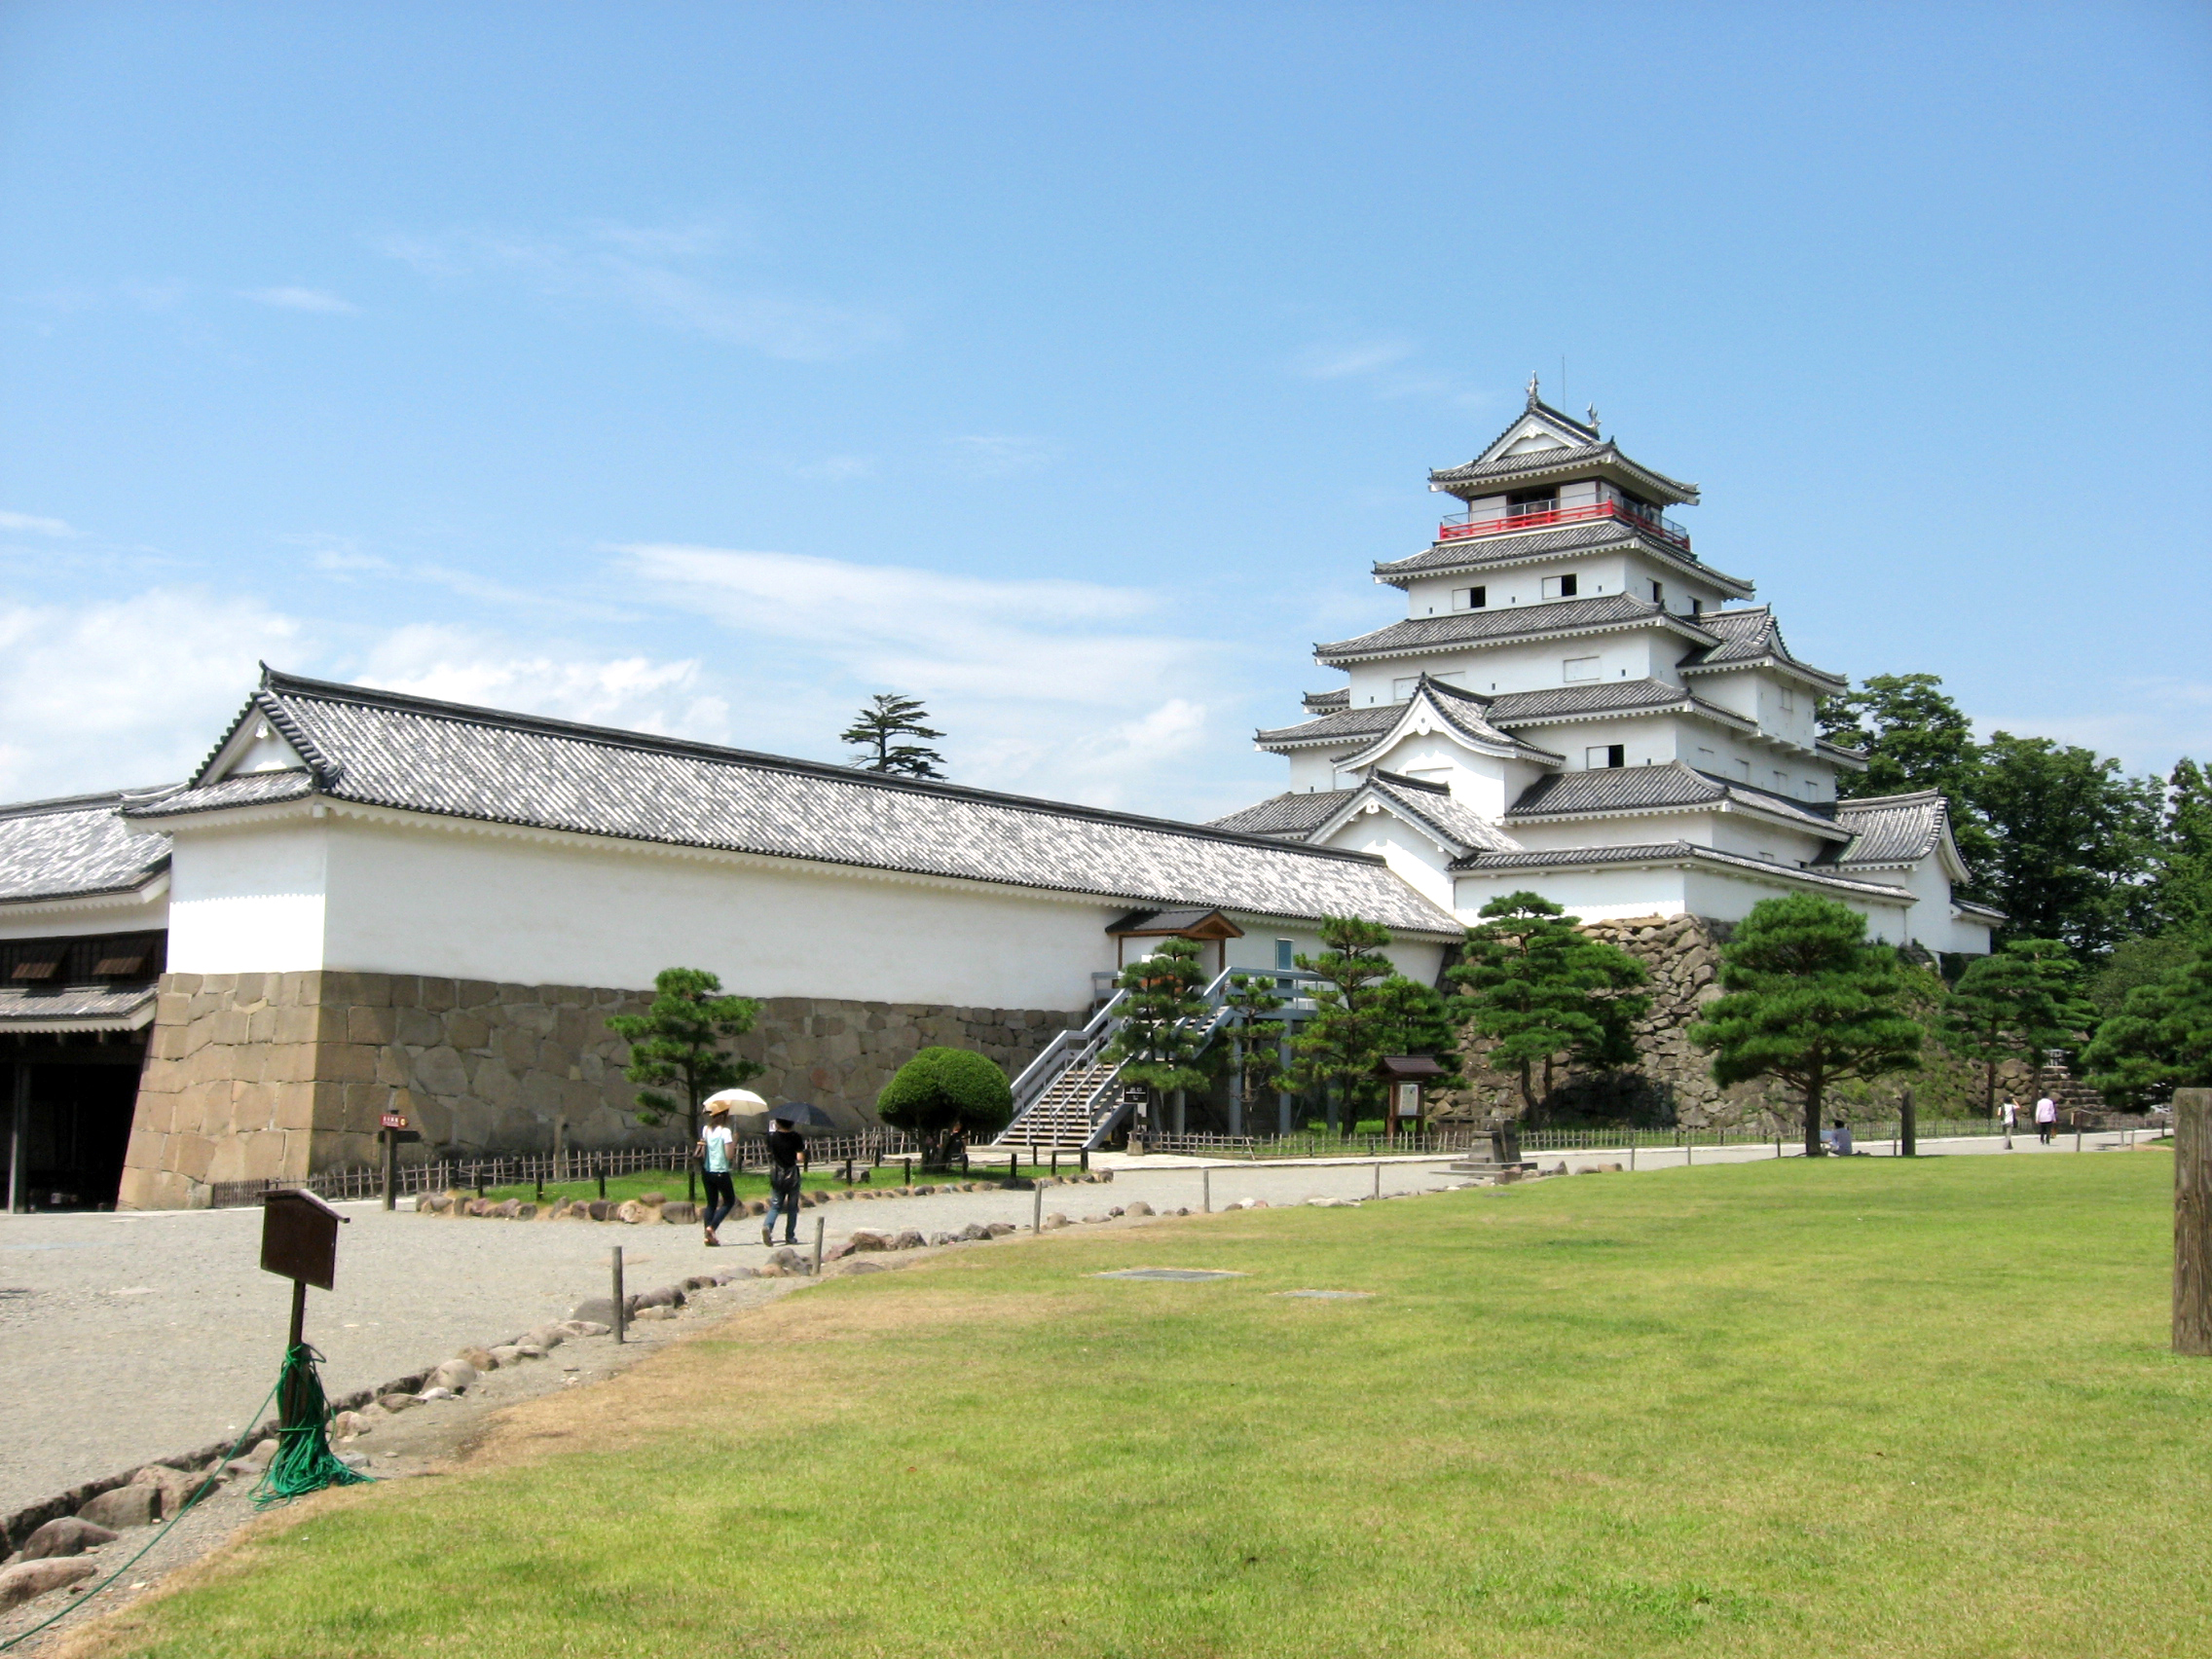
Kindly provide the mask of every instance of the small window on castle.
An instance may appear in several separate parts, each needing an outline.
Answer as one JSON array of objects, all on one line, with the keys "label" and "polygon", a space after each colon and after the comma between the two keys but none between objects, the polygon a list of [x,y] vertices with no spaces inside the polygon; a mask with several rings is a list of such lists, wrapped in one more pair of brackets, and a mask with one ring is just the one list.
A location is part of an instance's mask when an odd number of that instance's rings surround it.
[{"label": "small window on castle", "polygon": [[1654,580],[1649,583],[1650,598],[1653,603],[1663,605],[1665,600],[1665,591],[1663,582]]},{"label": "small window on castle", "polygon": [[1786,684],[1779,689],[1779,707],[1785,713],[1793,713],[1795,709],[1794,689]]},{"label": "small window on castle", "polygon": [[1693,597],[1689,602],[1689,613],[1693,616],[1703,615],[1703,603],[1701,599]]},{"label": "small window on castle", "polygon": [[1275,947],[1275,967],[1281,970],[1290,970],[1295,968],[1295,940],[1287,939],[1278,939],[1274,941]]},{"label": "small window on castle", "polygon": [[1392,697],[1394,702],[1404,702],[1410,700],[1418,684],[1418,677],[1397,678],[1392,681]]},{"label": "small window on castle", "polygon": [[1599,680],[1601,672],[1601,659],[1595,656],[1565,659],[1563,666],[1564,681],[1568,683]]},{"label": "small window on castle", "polygon": [[1542,598],[1548,600],[1575,597],[1577,591],[1577,576],[1571,572],[1558,576],[1542,577]]},{"label": "small window on castle", "polygon": [[1696,751],[1699,769],[1713,770],[1715,762],[1715,752],[1711,748],[1700,746]]},{"label": "small window on castle", "polygon": [[1486,608],[1487,588],[1482,586],[1453,590],[1452,604],[1454,610],[1459,610]]},{"label": "small window on castle", "polygon": [[1734,769],[1736,778],[1740,781],[1749,782],[1751,778],[1751,762],[1747,759],[1740,759],[1733,762]]},{"label": "small window on castle", "polygon": [[1586,749],[1586,769],[1621,768],[1625,766],[1625,745],[1616,744],[1604,746],[1591,746]]},{"label": "small window on castle", "polygon": [[1779,770],[1771,773],[1772,781],[1772,786],[1774,793],[1787,794],[1788,791],[1788,782],[1787,775]]}]

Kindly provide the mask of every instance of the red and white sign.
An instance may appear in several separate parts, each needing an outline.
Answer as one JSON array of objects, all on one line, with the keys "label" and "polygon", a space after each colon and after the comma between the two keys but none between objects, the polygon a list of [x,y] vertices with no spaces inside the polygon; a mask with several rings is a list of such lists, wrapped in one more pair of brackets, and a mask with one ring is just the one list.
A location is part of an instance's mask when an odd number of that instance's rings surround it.
[{"label": "red and white sign", "polygon": [[407,1118],[401,1114],[387,1112],[381,1116],[381,1127],[387,1129],[403,1130],[409,1126]]}]

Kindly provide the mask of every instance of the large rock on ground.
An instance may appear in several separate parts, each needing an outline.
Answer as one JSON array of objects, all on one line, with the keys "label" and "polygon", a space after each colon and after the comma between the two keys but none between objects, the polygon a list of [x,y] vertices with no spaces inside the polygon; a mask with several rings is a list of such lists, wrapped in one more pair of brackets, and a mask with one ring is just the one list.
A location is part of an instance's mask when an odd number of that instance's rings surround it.
[{"label": "large rock on ground", "polygon": [[579,1302],[571,1310],[568,1323],[587,1322],[594,1323],[610,1330],[615,1311],[612,1299],[608,1297],[595,1297]]},{"label": "large rock on ground", "polygon": [[154,1486],[125,1485],[96,1494],[79,1509],[77,1517],[97,1527],[118,1530],[152,1525],[162,1517],[162,1493]]},{"label": "large rock on ground", "polygon": [[673,1200],[661,1206],[661,1218],[664,1223],[688,1225],[695,1223],[700,1219],[697,1204],[687,1200]]},{"label": "large rock on ground", "polygon": [[852,1252],[874,1252],[892,1248],[891,1238],[884,1234],[864,1230],[853,1233],[847,1241],[847,1249]]},{"label": "large rock on ground", "polygon": [[454,1357],[472,1366],[479,1372],[489,1372],[498,1368],[498,1362],[489,1349],[478,1346],[469,1346],[458,1351]]},{"label": "large rock on ground", "polygon": [[901,1232],[893,1241],[891,1248],[900,1250],[925,1247],[927,1240],[919,1231],[908,1229]]},{"label": "large rock on ground", "polygon": [[627,1225],[642,1225],[652,1218],[647,1206],[636,1199],[622,1201],[615,1210],[615,1219]]},{"label": "large rock on ground", "polygon": [[132,1473],[132,1484],[154,1486],[162,1492],[162,1512],[165,1517],[175,1514],[187,1504],[201,1489],[204,1479],[203,1475],[157,1463],[144,1466]]},{"label": "large rock on ground", "polygon": [[48,1558],[24,1563],[0,1570],[0,1610],[12,1607],[55,1589],[92,1576],[97,1569],[93,1562],[73,1558]]},{"label": "large rock on ground", "polygon": [[476,1382],[479,1377],[479,1370],[466,1360],[457,1358],[443,1363],[434,1370],[431,1380],[434,1385],[444,1387],[458,1393]]},{"label": "large rock on ground", "polygon": [[1156,1213],[1153,1207],[1147,1201],[1140,1199],[1133,1199],[1124,1207],[1124,1213],[1132,1217],[1152,1216]]},{"label": "large rock on ground", "polygon": [[117,1531],[77,1517],[61,1517],[48,1522],[37,1529],[22,1545],[19,1555],[21,1562],[77,1556],[87,1550],[115,1540],[119,1535]]}]

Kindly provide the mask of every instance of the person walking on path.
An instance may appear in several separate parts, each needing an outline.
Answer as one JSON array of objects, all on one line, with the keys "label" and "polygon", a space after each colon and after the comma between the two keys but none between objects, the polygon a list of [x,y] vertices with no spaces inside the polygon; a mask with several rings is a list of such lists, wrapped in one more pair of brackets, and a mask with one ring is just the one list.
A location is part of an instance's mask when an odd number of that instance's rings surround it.
[{"label": "person walking on path", "polygon": [[2000,1119],[2005,1141],[2008,1148],[2011,1146],[2012,1135],[2018,1121],[2019,1107],[2015,1099],[2009,1095],[2000,1107]]},{"label": "person walking on path", "polygon": [[735,1137],[729,1124],[729,1107],[726,1102],[711,1101],[706,1106],[706,1124],[695,1153],[701,1163],[707,1203],[704,1216],[705,1246],[719,1247],[718,1228],[735,1208],[736,1200],[730,1160]]},{"label": "person walking on path", "polygon": [[786,1244],[795,1245],[800,1187],[806,1161],[804,1137],[796,1132],[788,1119],[774,1118],[766,1143],[770,1158],[770,1204],[763,1221],[762,1244],[772,1246],[775,1224],[779,1213],[785,1218]]},{"label": "person walking on path", "polygon": [[2051,1143],[2055,1131],[2057,1109],[2055,1102],[2046,1094],[2038,1099],[2034,1112],[2040,1141],[2046,1145]]}]

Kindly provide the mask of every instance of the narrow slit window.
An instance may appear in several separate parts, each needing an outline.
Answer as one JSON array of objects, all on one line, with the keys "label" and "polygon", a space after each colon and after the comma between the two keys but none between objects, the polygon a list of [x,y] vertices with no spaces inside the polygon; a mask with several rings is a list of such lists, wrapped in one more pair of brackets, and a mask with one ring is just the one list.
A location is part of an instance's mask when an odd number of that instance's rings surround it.
[{"label": "narrow slit window", "polygon": [[1650,597],[1653,603],[1663,605],[1665,598],[1664,583],[1654,580],[1649,583]]}]

